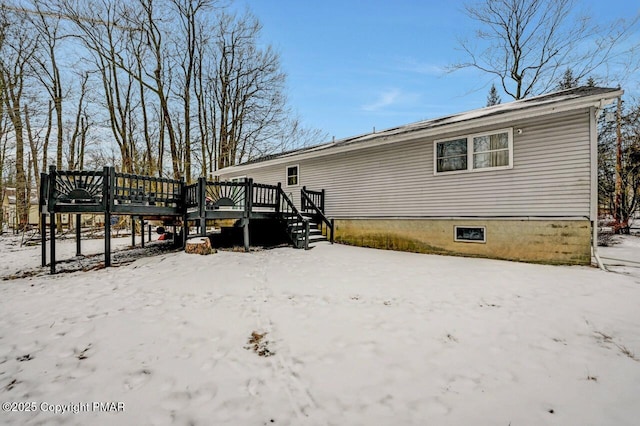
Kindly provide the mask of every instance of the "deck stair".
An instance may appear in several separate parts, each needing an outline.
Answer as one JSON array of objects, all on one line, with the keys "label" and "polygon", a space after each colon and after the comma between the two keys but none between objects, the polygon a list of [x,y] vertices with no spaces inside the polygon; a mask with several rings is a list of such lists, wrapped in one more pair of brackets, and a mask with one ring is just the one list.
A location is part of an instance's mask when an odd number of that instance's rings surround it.
[{"label": "deck stair", "polygon": [[323,234],[319,223],[315,219],[314,215],[310,213],[300,213],[300,216],[293,214],[283,214],[282,216],[289,236],[293,243],[294,247],[299,248],[312,248],[318,243],[323,242],[327,242],[328,238]]}]

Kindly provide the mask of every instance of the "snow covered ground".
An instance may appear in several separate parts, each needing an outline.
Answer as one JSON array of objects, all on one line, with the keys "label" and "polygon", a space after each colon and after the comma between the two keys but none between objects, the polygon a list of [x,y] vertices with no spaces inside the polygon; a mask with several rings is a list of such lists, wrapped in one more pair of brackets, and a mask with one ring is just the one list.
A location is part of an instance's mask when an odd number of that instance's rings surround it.
[{"label": "snow covered ground", "polygon": [[598,251],[606,268],[611,271],[640,277],[640,236],[628,235],[617,235],[613,237],[613,244],[607,247],[599,247]]},{"label": "snow covered ground", "polygon": [[[39,247],[18,247],[0,239],[0,275],[25,277],[0,281],[0,402],[29,403],[34,412],[0,412],[1,424],[306,425],[636,425],[640,416],[640,277],[581,267],[565,267],[384,251],[328,244],[306,251],[283,248],[246,253],[222,251],[207,257],[167,251],[120,267],[49,275],[39,265]],[[60,259],[76,253],[71,239],[60,244]],[[101,240],[86,243],[86,251],[101,252]],[[116,402],[112,405],[94,406],[92,402]],[[26,408],[15,403],[8,408]]]}]

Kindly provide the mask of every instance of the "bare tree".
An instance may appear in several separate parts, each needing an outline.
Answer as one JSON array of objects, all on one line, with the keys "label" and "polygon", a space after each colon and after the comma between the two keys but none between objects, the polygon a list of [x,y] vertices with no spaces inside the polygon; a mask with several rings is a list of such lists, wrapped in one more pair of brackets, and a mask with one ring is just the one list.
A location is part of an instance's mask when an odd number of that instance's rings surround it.
[{"label": "bare tree", "polygon": [[[38,32],[40,41],[37,51],[29,65],[33,68],[34,74],[40,81],[50,98],[55,112],[55,124],[49,119],[48,126],[48,136],[54,128],[56,132],[56,167],[63,168],[63,154],[64,144],[63,133],[64,129],[63,122],[63,86],[61,74],[57,59],[58,43],[61,39],[60,30],[60,18],[50,11],[44,0],[32,0],[35,13],[26,13],[32,27]],[[48,148],[48,138],[46,144]]]},{"label": "bare tree", "polygon": [[144,64],[143,68],[148,67],[146,75],[151,81],[139,80],[157,96],[162,118],[161,122],[168,138],[172,164],[173,177],[177,179],[182,177],[181,165],[175,126],[170,107],[171,68],[166,66],[167,59],[165,41],[165,33],[160,25],[162,21],[157,15],[154,0],[138,0],[142,10],[139,20],[133,21],[140,29],[141,36],[145,38],[150,57],[149,64]]},{"label": "bare tree", "polygon": [[284,92],[285,74],[281,71],[279,55],[269,46],[263,49],[258,48],[258,39],[261,28],[259,21],[249,14],[238,17],[224,13],[220,17],[214,37],[215,49],[212,57],[216,60],[214,94],[215,102],[218,113],[217,122],[217,168],[232,166],[238,162],[251,157],[259,147],[274,136],[287,116],[286,103]]},{"label": "bare tree", "polygon": [[204,40],[197,35],[203,31],[203,27],[199,20],[200,14],[210,10],[214,4],[213,0],[172,0],[178,15],[181,30],[180,35],[184,41],[184,46],[181,43],[182,49],[178,49],[178,53],[183,52],[179,60],[181,72],[181,89],[179,95],[183,102],[183,121],[184,131],[183,135],[184,147],[184,173],[186,181],[191,181],[192,173],[191,160],[192,162],[191,133],[191,95],[194,90],[195,72],[198,59],[196,55],[202,51],[197,45]]},{"label": "bare tree", "polygon": [[2,60],[0,64],[0,87],[3,93],[1,96],[11,123],[15,141],[16,196],[16,208],[19,229],[23,229],[28,223],[28,207],[30,190],[28,186],[27,177],[25,173],[24,138],[25,133],[22,104],[24,95],[24,90],[27,83],[27,72],[38,43],[38,36],[30,32],[31,28],[27,24],[25,13],[7,11],[4,9],[0,9],[2,16],[0,20],[3,24],[3,38],[0,53]]},{"label": "bare tree", "polygon": [[80,75],[80,92],[75,117],[69,128],[74,129],[70,132],[69,141],[68,168],[71,170],[81,170],[83,165],[87,135],[90,125],[89,115],[85,105],[85,99],[88,89],[87,85],[89,80],[89,73],[85,72]]},{"label": "bare tree", "polygon": [[125,48],[127,44],[129,27],[119,25],[117,22],[122,20],[122,11],[117,0],[102,0],[85,2],[81,5],[71,0],[61,0],[61,6],[65,16],[72,21],[79,31],[76,36],[84,45],[88,49],[99,76],[103,91],[104,103],[108,116],[109,126],[121,153],[121,167],[124,172],[134,172],[135,143],[130,137],[130,122],[133,118],[133,106],[134,77],[128,72],[132,67],[131,63],[125,64],[124,61],[129,61]]},{"label": "bare tree", "polygon": [[544,92],[555,86],[561,73],[568,68],[572,69],[573,77],[578,80],[594,72],[612,59],[634,59],[633,53],[639,49],[637,45],[623,47],[623,42],[627,40],[638,24],[638,16],[629,21],[620,20],[605,28],[592,24],[588,17],[575,16],[576,0],[486,0],[465,7],[467,15],[482,26],[475,32],[474,40],[479,41],[479,46],[468,40],[460,40],[460,46],[469,59],[451,66],[452,70],[469,67],[478,69],[499,78],[504,92],[516,100]]},{"label": "bare tree", "polygon": [[640,206],[640,104],[636,103],[630,106],[623,102],[617,105],[615,113],[616,120],[608,122],[603,118],[606,114],[602,115],[599,125],[598,166],[599,190],[599,205],[604,207],[613,217],[616,232],[628,232],[630,219]]}]

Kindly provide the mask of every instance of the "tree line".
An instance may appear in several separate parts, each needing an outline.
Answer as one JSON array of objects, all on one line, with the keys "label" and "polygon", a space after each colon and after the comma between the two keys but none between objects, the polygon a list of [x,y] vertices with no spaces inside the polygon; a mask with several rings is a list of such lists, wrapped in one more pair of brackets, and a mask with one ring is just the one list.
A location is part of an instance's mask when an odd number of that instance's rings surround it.
[{"label": "tree line", "polygon": [[39,186],[39,174],[51,165],[61,169],[94,169],[110,163],[123,172],[170,177],[191,181],[198,176],[209,176],[212,171],[264,155],[319,141],[325,136],[320,130],[304,128],[287,103],[286,80],[278,53],[261,39],[261,23],[252,13],[232,14],[227,4],[213,0],[0,0],[0,186],[15,186],[19,223],[26,224],[31,190]]}]

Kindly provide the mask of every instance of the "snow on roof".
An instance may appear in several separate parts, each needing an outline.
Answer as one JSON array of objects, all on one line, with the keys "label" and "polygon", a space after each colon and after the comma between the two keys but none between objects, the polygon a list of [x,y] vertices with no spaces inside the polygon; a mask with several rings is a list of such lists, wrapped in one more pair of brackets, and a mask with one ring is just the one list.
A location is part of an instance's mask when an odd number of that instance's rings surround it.
[{"label": "snow on roof", "polygon": [[369,142],[376,139],[399,135],[417,131],[449,126],[483,118],[548,106],[572,102],[576,102],[576,108],[585,107],[580,100],[588,101],[593,99],[614,99],[622,94],[622,89],[616,88],[588,87],[584,86],[560,91],[502,104],[417,122],[380,131],[346,138],[314,146],[301,148],[281,153],[268,155],[245,162],[227,169],[283,158],[295,156],[301,154],[306,154],[359,143]]}]

